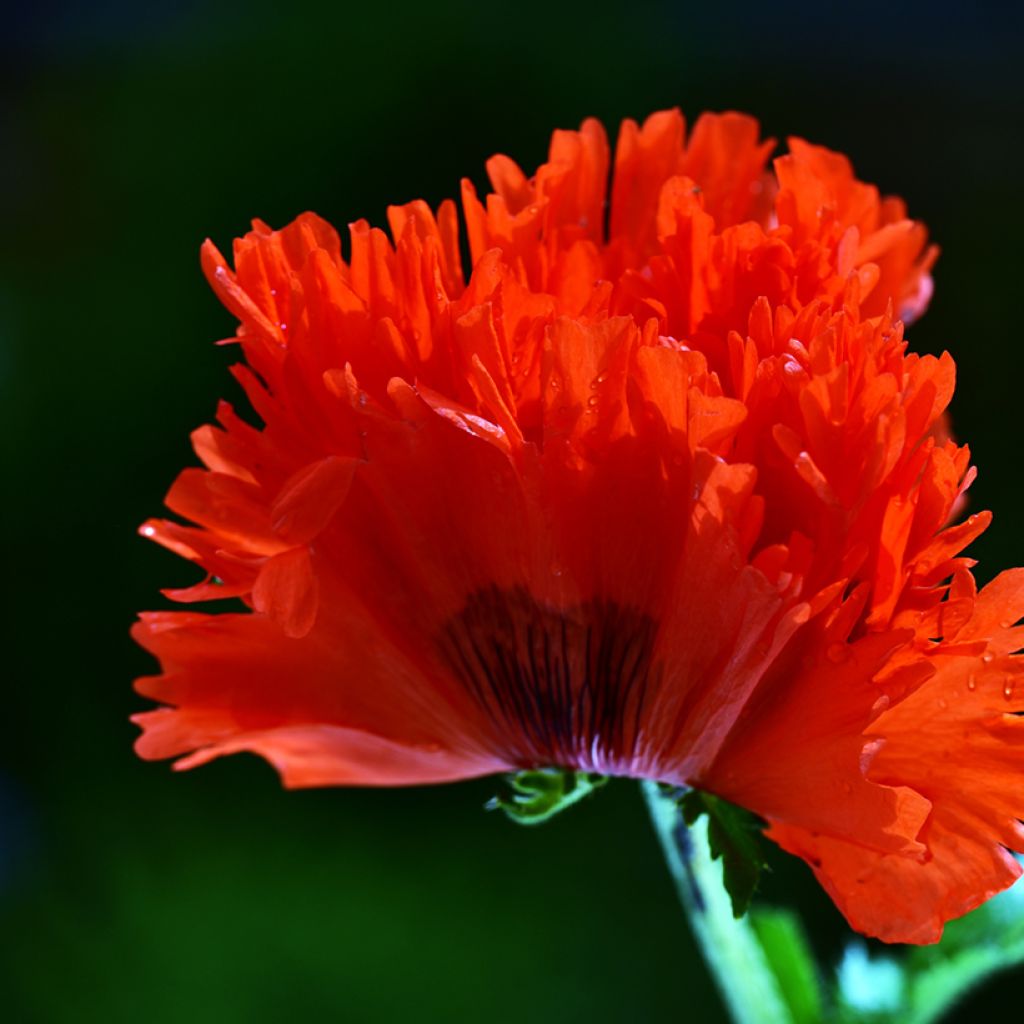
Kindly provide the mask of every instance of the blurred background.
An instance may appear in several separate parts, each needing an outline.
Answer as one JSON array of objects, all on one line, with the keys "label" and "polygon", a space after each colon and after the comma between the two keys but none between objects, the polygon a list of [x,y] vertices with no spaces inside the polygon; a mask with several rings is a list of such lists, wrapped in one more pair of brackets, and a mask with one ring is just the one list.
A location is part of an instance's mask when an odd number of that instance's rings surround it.
[{"label": "blurred background", "polygon": [[[463,173],[482,186],[484,158],[502,150],[530,169],[543,159],[550,131],[596,114],[613,130],[620,119],[679,104],[691,120],[703,109],[736,108],[758,114],[770,135],[798,134],[851,154],[860,176],[906,198],[943,248],[931,311],[910,333],[917,349],[954,352],[961,372],[953,422],[982,469],[971,500],[997,517],[975,549],[982,579],[1024,559],[1019,449],[1024,361],[1018,326],[1024,234],[1021,15],[993,4],[716,5],[634,0],[627,4],[335,3],[51,2],[8,9],[0,39],[0,443],[4,456],[7,708],[0,757],[0,1019],[11,1022],[261,1023],[282,1021],[605,1022],[719,1021],[723,1014],[686,931],[635,786],[620,782],[538,831],[483,813],[492,782],[400,791],[332,790],[284,793],[267,765],[244,755],[181,776],[133,757],[132,679],[153,667],[126,635],[136,610],[167,606],[157,588],[193,582],[189,565],[135,536],[181,467],[194,462],[187,433],[212,417],[218,396],[239,397],[226,371],[237,352],[212,345],[235,328],[198,273],[198,247],[207,235],[225,250],[255,215],[278,227],[308,208],[341,225],[362,215],[381,225],[388,202],[452,197]],[[835,962],[849,932],[801,863],[777,856],[762,898],[800,905],[826,963]],[[1016,982],[1006,975],[974,994],[962,1019],[1003,1007]]]}]

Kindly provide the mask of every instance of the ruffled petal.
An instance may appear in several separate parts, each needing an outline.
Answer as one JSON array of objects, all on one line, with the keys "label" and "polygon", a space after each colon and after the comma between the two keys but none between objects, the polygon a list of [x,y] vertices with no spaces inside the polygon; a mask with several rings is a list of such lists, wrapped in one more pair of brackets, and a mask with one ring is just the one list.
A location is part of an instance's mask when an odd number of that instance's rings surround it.
[{"label": "ruffled petal", "polygon": [[881,786],[899,781],[929,801],[932,809],[917,838],[927,851],[924,857],[867,850],[852,837],[805,827],[794,818],[773,817],[771,834],[784,848],[806,859],[854,928],[890,942],[930,943],[940,940],[945,922],[969,911],[1017,879],[1022,869],[1009,851],[1024,851],[1024,796],[1020,784],[1024,771],[1024,666],[1016,652],[1024,642],[1024,631],[1014,625],[1024,612],[1024,569],[1002,573],[977,596],[972,615],[927,658],[933,674],[918,688],[875,720],[865,734],[879,748],[866,773]]},{"label": "ruffled petal", "polygon": [[990,522],[983,511],[959,521],[974,472],[946,420],[956,374],[952,360],[909,352],[903,327],[926,307],[935,251],[902,202],[857,179],[847,158],[796,139],[773,166],[755,120],[733,112],[701,116],[688,139],[679,110],[622,125],[613,158],[599,122],[553,134],[546,161],[532,174],[500,154],[488,161],[489,195],[464,182],[460,202],[472,264],[463,266],[457,204],[390,206],[389,233],[359,219],[350,225],[347,255],[335,230],[308,212],[280,231],[256,220],[227,260],[208,241],[201,264],[215,292],[237,319],[242,364],[232,370],[260,424],[248,425],[226,402],[192,440],[203,467],[182,472],[166,502],[186,523],[150,519],[141,531],[199,568],[198,582],[164,592],[181,603],[240,598],[244,614],[153,613],[135,631],[162,667],[138,689],[164,706],[140,715],[140,753],[190,766],[236,750],[261,753],[290,785],[435,781],[546,764],[702,786],[765,815],[779,843],[806,858],[856,927],[891,940],[931,941],[946,921],[1009,882],[1018,871],[1021,754],[1018,614],[1023,577],[1011,572],[977,594],[965,549]]}]

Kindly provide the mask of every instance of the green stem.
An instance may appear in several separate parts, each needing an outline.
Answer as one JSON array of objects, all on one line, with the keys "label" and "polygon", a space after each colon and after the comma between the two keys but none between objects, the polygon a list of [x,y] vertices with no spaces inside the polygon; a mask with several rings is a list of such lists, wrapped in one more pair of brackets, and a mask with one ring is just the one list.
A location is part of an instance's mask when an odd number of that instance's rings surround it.
[{"label": "green stem", "polygon": [[654,826],[693,934],[733,1020],[738,1024],[790,1024],[792,1018],[754,929],[746,918],[737,920],[733,915],[731,903],[723,884],[721,863],[712,860],[708,846],[706,817],[701,817],[691,828],[685,825],[674,800],[664,795],[656,782],[645,781],[642,785]]}]

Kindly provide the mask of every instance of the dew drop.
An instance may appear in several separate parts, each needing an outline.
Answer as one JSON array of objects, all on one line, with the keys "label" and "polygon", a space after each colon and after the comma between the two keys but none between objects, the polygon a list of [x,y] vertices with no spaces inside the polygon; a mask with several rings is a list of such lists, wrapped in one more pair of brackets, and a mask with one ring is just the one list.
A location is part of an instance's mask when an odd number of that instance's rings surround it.
[{"label": "dew drop", "polygon": [[1004,699],[1008,701],[1012,699],[1014,691],[1014,684],[1012,679],[1007,679],[1004,683],[1003,690],[1002,690]]},{"label": "dew drop", "polygon": [[552,575],[556,577],[561,577],[563,574],[563,567],[557,563],[553,563],[551,569]]},{"label": "dew drop", "polygon": [[1004,629],[1012,628],[1015,624],[1013,620],[1005,620],[1000,622],[1000,627]]},{"label": "dew drop", "polygon": [[846,643],[833,643],[827,649],[826,653],[829,660],[835,663],[840,663],[848,660],[849,652]]},{"label": "dew drop", "polygon": [[272,297],[276,297],[278,293],[277,294],[277,289],[273,288],[270,289],[270,294]]},{"label": "dew drop", "polygon": [[987,664],[991,664],[994,659],[994,655],[990,652],[986,652],[982,657],[982,661]]},{"label": "dew drop", "polygon": [[587,400],[588,407],[592,409],[596,407],[599,403],[599,399],[597,395],[590,395]]},{"label": "dew drop", "polygon": [[799,361],[791,355],[786,355],[782,362],[782,369],[784,374],[791,377],[795,377],[805,375],[805,370]]},{"label": "dew drop", "polygon": [[937,703],[940,710],[946,710],[948,707],[948,702],[945,698],[940,698]]},{"label": "dew drop", "polygon": [[142,527],[140,532],[143,536],[147,537],[151,537],[155,536],[156,532],[155,528],[151,525],[146,524]]},{"label": "dew drop", "polygon": [[278,325],[282,331],[286,331],[288,329],[288,325],[286,323],[282,322]]},{"label": "dew drop", "polygon": [[608,380],[609,375],[607,371],[599,373],[592,381],[590,385],[591,389],[596,389]]},{"label": "dew drop", "polygon": [[975,676],[973,674],[968,677],[967,683],[967,687],[969,691],[973,692],[976,690],[977,684]]}]

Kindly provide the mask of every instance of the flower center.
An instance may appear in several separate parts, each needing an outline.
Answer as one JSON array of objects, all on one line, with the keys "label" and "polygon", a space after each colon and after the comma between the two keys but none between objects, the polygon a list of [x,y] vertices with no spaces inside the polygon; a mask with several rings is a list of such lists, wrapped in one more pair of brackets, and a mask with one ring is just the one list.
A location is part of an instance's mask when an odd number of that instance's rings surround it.
[{"label": "flower center", "polygon": [[440,649],[451,670],[484,710],[495,727],[496,739],[512,761],[527,766],[551,765],[611,773],[625,773],[636,755],[645,700],[653,679],[652,652],[657,623],[637,610],[598,599],[567,608],[554,608],[540,603],[525,587],[502,590],[494,586],[472,594],[461,611],[443,628]]}]

